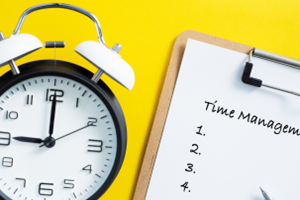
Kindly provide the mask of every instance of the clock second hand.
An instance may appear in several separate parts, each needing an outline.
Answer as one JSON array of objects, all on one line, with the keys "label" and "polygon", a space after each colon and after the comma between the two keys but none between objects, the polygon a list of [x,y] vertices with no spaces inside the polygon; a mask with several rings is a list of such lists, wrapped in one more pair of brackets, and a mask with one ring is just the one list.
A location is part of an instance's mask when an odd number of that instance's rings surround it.
[{"label": "clock second hand", "polygon": [[[68,136],[79,131],[84,129],[92,125],[87,125],[83,127],[72,132],[62,136],[56,139],[53,140],[56,141]],[[44,144],[42,145],[38,146],[41,147],[45,146],[45,144]]]}]

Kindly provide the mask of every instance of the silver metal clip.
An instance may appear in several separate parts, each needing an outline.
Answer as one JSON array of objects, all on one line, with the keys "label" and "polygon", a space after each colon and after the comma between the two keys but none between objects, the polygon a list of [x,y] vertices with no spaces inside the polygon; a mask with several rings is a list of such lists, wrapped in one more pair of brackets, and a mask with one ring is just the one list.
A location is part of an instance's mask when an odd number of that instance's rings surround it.
[{"label": "silver metal clip", "polygon": [[274,54],[260,50],[256,49],[254,49],[250,51],[248,58],[248,62],[246,62],[244,70],[242,77],[242,81],[247,84],[258,87],[264,86],[265,87],[283,92],[291,94],[298,96],[300,96],[300,94],[289,90],[287,90],[273,86],[265,84],[264,84],[262,80],[255,78],[251,77],[251,73],[253,66],[252,60],[252,56],[255,56],[264,59],[281,64],[283,64],[293,68],[300,69],[300,62],[298,61],[287,58]]}]

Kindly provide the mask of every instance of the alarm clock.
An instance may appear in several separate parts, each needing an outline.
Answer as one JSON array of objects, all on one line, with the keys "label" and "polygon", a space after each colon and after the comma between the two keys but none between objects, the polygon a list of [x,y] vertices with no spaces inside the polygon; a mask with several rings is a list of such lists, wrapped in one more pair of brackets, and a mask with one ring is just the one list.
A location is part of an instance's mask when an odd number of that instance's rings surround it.
[{"label": "alarm clock", "polygon": [[[127,141],[127,132],[125,118],[118,100],[110,89],[100,78],[103,72],[129,90],[133,88],[135,80],[135,76],[131,67],[118,55],[121,45],[116,45],[111,49],[105,45],[100,25],[96,17],[87,11],[71,5],[56,3],[35,6],[28,9],[23,13],[12,36],[7,39],[0,33],[0,66],[9,65],[12,70],[0,77],[0,200],[19,200],[98,200],[110,186],[118,174],[124,159]],[[39,39],[32,35],[19,33],[25,18],[31,12],[46,8],[63,8],[73,10],[85,15],[94,21],[100,42],[92,41],[86,41],[76,46],[75,51],[99,70],[94,74],[79,65],[63,61],[49,60],[34,61],[18,66],[13,62],[43,47]],[[50,42],[45,46],[54,48],[63,47],[64,43]]]}]

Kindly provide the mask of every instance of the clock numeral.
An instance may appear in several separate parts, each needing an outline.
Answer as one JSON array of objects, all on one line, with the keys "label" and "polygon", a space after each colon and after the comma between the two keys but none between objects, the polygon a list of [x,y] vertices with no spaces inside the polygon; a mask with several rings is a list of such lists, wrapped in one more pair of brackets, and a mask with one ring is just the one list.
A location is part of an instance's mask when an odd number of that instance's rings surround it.
[{"label": "clock numeral", "polygon": [[16,178],[16,180],[19,180],[24,181],[23,187],[26,188],[26,179],[20,178]]},{"label": "clock numeral", "polygon": [[6,119],[18,119],[18,113],[15,111],[9,111],[11,112],[7,111],[6,114]]},{"label": "clock numeral", "polygon": [[13,165],[13,158],[9,157],[4,157],[2,160],[2,166],[5,167],[12,167]]},{"label": "clock numeral", "polygon": [[[68,187],[63,187],[67,189],[73,189],[75,186],[73,183],[70,183],[70,182],[74,182],[74,180],[65,179],[64,182],[65,185],[69,185]],[[69,183],[68,182],[69,182]]]},{"label": "clock numeral", "polygon": [[86,170],[89,171],[90,175],[92,171],[92,165],[87,165],[87,166],[82,169],[82,170]]},{"label": "clock numeral", "polygon": [[47,89],[46,92],[46,101],[53,101],[55,95],[57,97],[57,102],[63,102],[63,101],[58,99],[59,98],[64,96],[64,92],[63,90],[53,89]]},{"label": "clock numeral", "polygon": [[27,105],[33,105],[33,95],[27,95],[27,100],[26,101]]},{"label": "clock numeral", "polygon": [[76,101],[76,108],[78,108],[79,104],[79,98],[77,98]]},{"label": "clock numeral", "polygon": [[45,185],[49,186],[49,185],[53,186],[55,184],[51,183],[40,183],[39,185],[39,189],[38,193],[43,196],[52,196],[53,194],[53,189],[46,188],[42,188],[44,184]]},{"label": "clock numeral", "polygon": [[11,138],[11,134],[8,132],[1,132],[0,130],[0,145],[3,146],[9,146],[10,144]]},{"label": "clock numeral", "polygon": [[88,121],[87,125],[92,126],[98,126],[94,123],[97,123],[97,118],[93,118],[89,117],[88,119],[91,121]]},{"label": "clock numeral", "polygon": [[101,144],[97,145],[89,145],[87,146],[94,148],[92,149],[88,149],[88,152],[95,152],[99,153],[102,152],[103,148],[103,141],[101,140],[95,140],[89,139],[89,141],[93,142],[97,142]]}]

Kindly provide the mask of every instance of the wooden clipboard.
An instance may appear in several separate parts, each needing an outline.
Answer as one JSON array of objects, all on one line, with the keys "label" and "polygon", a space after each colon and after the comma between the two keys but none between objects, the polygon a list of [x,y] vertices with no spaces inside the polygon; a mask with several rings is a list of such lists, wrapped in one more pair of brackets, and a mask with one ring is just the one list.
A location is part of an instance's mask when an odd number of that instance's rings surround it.
[{"label": "wooden clipboard", "polygon": [[182,33],[176,39],[168,68],[163,87],[153,124],[148,143],[139,177],[134,195],[133,200],[145,200],[147,192],[155,161],[164,127],[175,85],[183,56],[187,42],[188,38],[196,40],[217,46],[238,52],[248,54],[254,48],[249,46],[227,40],[213,36],[198,32],[189,30]]}]

